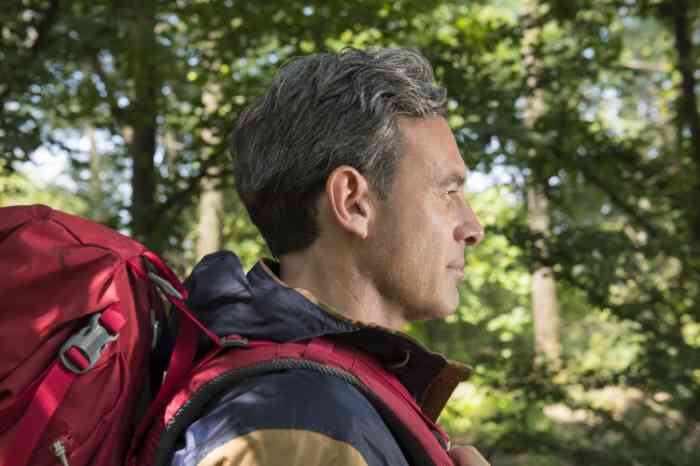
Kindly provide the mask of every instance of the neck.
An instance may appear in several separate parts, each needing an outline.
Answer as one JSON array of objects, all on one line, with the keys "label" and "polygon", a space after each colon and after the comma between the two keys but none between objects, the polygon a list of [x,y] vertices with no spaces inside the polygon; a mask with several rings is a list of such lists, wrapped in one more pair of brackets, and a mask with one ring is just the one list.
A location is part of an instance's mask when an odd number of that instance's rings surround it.
[{"label": "neck", "polygon": [[353,257],[349,254],[321,254],[317,248],[312,247],[302,252],[285,255],[280,261],[280,278],[287,286],[305,289],[334,311],[343,315],[349,319],[368,324],[373,324],[394,330],[403,330],[407,324],[399,306],[387,303],[370,278],[363,273]]}]

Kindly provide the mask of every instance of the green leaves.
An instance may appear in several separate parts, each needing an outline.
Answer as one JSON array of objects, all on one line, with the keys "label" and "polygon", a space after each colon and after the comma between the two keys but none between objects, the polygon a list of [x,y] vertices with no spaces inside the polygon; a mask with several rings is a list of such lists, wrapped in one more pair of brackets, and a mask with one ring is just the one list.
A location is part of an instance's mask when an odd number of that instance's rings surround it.
[{"label": "green leaves", "polygon": [[[542,0],[526,15],[524,1],[286,1],[68,2],[24,0],[9,3],[0,12],[0,203],[46,202],[73,212],[92,215],[128,233],[135,217],[140,217],[149,246],[160,251],[184,274],[193,264],[201,180],[208,179],[224,194],[223,243],[238,252],[247,267],[268,251],[235,194],[227,152],[228,134],[235,118],[263,89],[281,63],[298,54],[377,45],[417,46],[433,62],[438,80],[448,88],[448,118],[470,170],[489,175],[489,187],[468,197],[488,230],[484,243],[468,251],[460,309],[444,321],[415,324],[410,331],[436,349],[474,365],[475,376],[461,388],[443,419],[454,435],[476,442],[499,464],[696,465],[700,370],[700,239],[697,228],[700,166],[693,148],[692,111],[680,68],[677,24],[684,19],[691,31],[698,28],[698,9],[692,2],[683,10],[678,1]],[[555,272],[561,320],[562,369],[554,374],[535,367],[530,279],[531,270],[545,263]],[[68,155],[77,192],[35,186],[24,176],[13,171],[39,148]],[[532,235],[526,221],[525,191],[534,183],[543,188],[550,204],[551,235]],[[137,140],[145,134],[139,157],[154,161],[144,183],[133,183]],[[97,132],[97,157],[78,147],[90,128]],[[683,63],[698,68],[697,43],[683,49]],[[532,122],[525,121],[528,104],[536,93],[542,107]],[[154,202],[145,213],[134,210],[134,200],[145,192]],[[525,34],[536,29],[529,62],[523,52]]]}]

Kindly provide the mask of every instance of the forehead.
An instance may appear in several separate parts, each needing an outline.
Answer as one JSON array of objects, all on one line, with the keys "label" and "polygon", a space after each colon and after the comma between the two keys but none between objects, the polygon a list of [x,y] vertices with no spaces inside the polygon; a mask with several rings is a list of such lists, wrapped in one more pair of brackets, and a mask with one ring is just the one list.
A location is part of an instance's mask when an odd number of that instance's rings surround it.
[{"label": "forehead", "polygon": [[445,119],[440,116],[425,118],[399,118],[398,125],[402,143],[402,153],[399,170],[412,177],[427,177],[439,182],[442,178],[456,176],[466,177],[466,167],[453,135]]}]

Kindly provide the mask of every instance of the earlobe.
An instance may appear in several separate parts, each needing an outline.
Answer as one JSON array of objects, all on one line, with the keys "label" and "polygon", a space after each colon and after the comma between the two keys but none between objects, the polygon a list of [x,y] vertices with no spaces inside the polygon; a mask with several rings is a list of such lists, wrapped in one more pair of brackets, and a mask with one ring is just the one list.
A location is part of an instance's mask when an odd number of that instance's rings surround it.
[{"label": "earlobe", "polygon": [[332,171],[327,180],[325,188],[331,215],[341,229],[362,239],[366,239],[368,235],[370,218],[372,213],[369,185],[366,178],[355,169],[348,166],[341,166]]}]

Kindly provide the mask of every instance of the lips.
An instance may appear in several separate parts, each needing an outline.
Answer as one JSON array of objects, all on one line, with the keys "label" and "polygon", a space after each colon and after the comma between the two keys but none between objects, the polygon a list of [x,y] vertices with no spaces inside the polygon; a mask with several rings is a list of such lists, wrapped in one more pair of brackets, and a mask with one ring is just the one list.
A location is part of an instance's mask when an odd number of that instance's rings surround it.
[{"label": "lips", "polygon": [[457,274],[460,279],[465,277],[464,276],[464,267],[465,267],[464,263],[459,263],[455,264],[451,264],[447,267],[452,271],[453,271]]},{"label": "lips", "polygon": [[464,251],[460,251],[455,254],[456,259],[448,263],[447,267],[450,271],[455,273],[457,280],[460,281],[464,279],[465,275],[464,268],[465,270],[465,262]]}]

